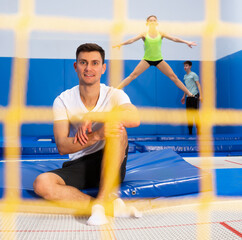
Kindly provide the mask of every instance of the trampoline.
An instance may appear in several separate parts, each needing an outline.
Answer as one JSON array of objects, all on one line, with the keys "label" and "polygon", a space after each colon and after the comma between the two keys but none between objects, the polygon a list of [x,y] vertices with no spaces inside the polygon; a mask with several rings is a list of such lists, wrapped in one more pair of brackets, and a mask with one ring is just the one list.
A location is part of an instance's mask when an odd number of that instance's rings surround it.
[{"label": "trampoline", "polygon": [[[9,213],[2,213],[0,234],[5,239],[11,239],[13,233],[17,239],[48,239],[52,238],[61,239],[89,239],[93,240],[100,239],[157,239],[184,240],[196,238],[198,227],[207,227],[211,229],[209,239],[241,239],[242,235],[242,215],[241,200],[231,199],[229,197],[242,196],[242,191],[240,186],[242,186],[242,158],[223,157],[224,164],[230,164],[228,169],[226,165],[221,166],[222,159],[220,156],[215,174],[216,178],[215,183],[216,189],[216,194],[221,197],[227,197],[210,203],[209,213],[210,215],[209,221],[203,221],[202,218],[198,218],[198,214],[204,214],[198,210],[202,207],[195,201],[198,195],[200,178],[197,167],[189,163],[190,162],[197,166],[196,158],[185,160],[172,150],[168,149],[164,150],[151,152],[130,154],[128,159],[127,168],[127,174],[120,191],[123,198],[129,199],[126,204],[134,206],[138,209],[143,212],[143,217],[139,219],[129,218],[116,218],[108,217],[110,224],[102,226],[91,226],[85,225],[88,217],[67,213],[52,214],[50,209],[39,206],[40,212],[29,213],[27,205],[19,206],[20,212],[14,214],[15,218],[15,226],[9,224],[13,216]],[[14,161],[21,161],[21,171],[23,178],[21,185],[22,197],[26,200],[30,199],[34,200],[37,196],[33,193],[32,184],[35,177],[40,173],[53,168],[60,167],[65,159],[58,159],[48,158],[47,154],[47,158],[33,159],[26,158],[21,160],[17,159]],[[3,173],[5,161],[0,161],[1,195],[4,192]],[[95,194],[97,189],[88,189],[89,193]],[[162,201],[165,198],[170,200],[164,205]],[[141,200],[148,196],[148,201]]]},{"label": "trampoline", "polygon": [[[0,141],[0,239],[119,239],[157,239],[176,240],[199,239],[242,239],[241,167],[242,163],[242,136],[235,134],[212,135],[214,128],[226,127],[226,131],[218,128],[218,132],[231,132],[229,126],[233,126],[232,133],[241,126],[240,76],[241,70],[241,51],[218,60],[216,55],[221,55],[220,40],[237,38],[241,36],[240,26],[222,13],[234,11],[230,3],[229,11],[222,1],[204,1],[201,6],[195,4],[194,15],[186,19],[178,14],[178,18],[171,21],[166,17],[161,19],[166,28],[183,35],[198,36],[200,48],[194,56],[194,66],[201,72],[204,97],[204,101],[201,113],[201,141],[207,141],[204,151],[200,151],[197,137],[176,134],[184,133],[184,126],[187,122],[186,114],[178,103],[180,99],[177,89],[155,71],[144,73],[142,85],[138,80],[126,90],[128,95],[132,96],[132,102],[140,109],[142,126],[136,131],[137,135],[129,138],[129,154],[126,178],[120,189],[120,195],[131,205],[143,212],[143,217],[139,219],[110,217],[108,225],[98,227],[86,225],[87,217],[78,215],[71,207],[67,209],[37,198],[33,191],[32,184],[35,177],[46,170],[60,167],[67,157],[58,154],[53,136],[43,136],[42,127],[31,137],[21,137],[24,133],[29,136],[36,126],[28,128],[22,125],[35,123],[45,124],[52,122],[51,102],[62,90],[70,87],[74,80],[72,59],[60,56],[69,49],[71,40],[92,39],[108,43],[110,60],[116,60],[104,80],[113,86],[117,85],[116,81],[122,78],[121,68],[127,74],[136,63],[135,56],[122,55],[121,51],[115,52],[110,45],[136,32],[143,22],[135,15],[130,19],[128,12],[135,13],[136,5],[133,1],[113,1],[111,5],[113,12],[105,5],[101,4],[104,8],[97,8],[98,15],[86,4],[74,4],[72,9],[68,8],[69,4],[59,4],[58,8],[49,2],[47,7],[34,1],[17,1],[11,10],[1,14],[1,31],[11,37],[6,40],[7,46],[1,59],[3,80],[0,119],[0,129],[5,137]],[[177,75],[182,77],[183,70],[178,59],[170,61]],[[84,190],[94,196],[97,192],[97,188]],[[181,24],[184,19],[190,28],[182,28],[177,19]],[[180,6],[169,5],[172,9],[181,12]],[[208,156],[207,166],[203,161],[203,154]],[[159,133],[174,133],[174,135],[155,135]],[[158,5],[149,3],[151,8],[156,9]],[[13,151],[5,151],[4,146],[10,147]],[[48,54],[56,50],[55,57]],[[5,56],[5,51],[11,51],[10,55]],[[79,6],[83,11],[80,19]],[[63,41],[69,42],[67,47]],[[186,56],[181,52],[178,56]],[[17,176],[20,169],[21,177]],[[215,84],[218,78],[220,84]],[[208,183],[208,189],[203,188]]]},{"label": "trampoline", "polygon": [[[186,161],[176,153],[170,149],[162,151],[157,151],[150,153],[136,154],[132,154],[128,156],[126,176],[120,188],[120,196],[123,198],[144,198],[167,197],[198,193],[199,191],[199,184],[200,178],[198,169]],[[42,161],[37,160],[29,161],[21,161],[21,172],[22,180],[21,187],[22,197],[29,198],[37,197],[33,191],[33,182],[38,175],[44,172],[58,168],[60,168],[65,160],[59,159],[60,160],[52,159],[46,160],[42,159]],[[83,191],[93,196],[97,195],[97,189],[88,189]],[[0,196],[4,191],[4,182],[2,177],[0,180]],[[4,170],[4,160],[0,164],[0,175],[3,176]]]},{"label": "trampoline", "polygon": [[[192,151],[198,151],[197,146],[197,139],[186,136],[180,137],[162,136],[144,136],[129,137],[129,152],[127,166],[126,176],[120,188],[120,197],[129,199],[140,198],[172,197],[198,193],[201,178],[198,167],[191,165],[192,161],[186,162],[180,152],[189,157]],[[61,167],[64,161],[67,161],[68,155],[63,156],[59,155],[55,144],[53,136],[48,136],[44,137],[26,137],[22,138],[21,154],[22,158],[20,167],[22,179],[21,184],[21,189],[22,197],[27,199],[38,198],[33,191],[33,183],[36,177],[41,173]],[[238,196],[242,195],[240,188],[242,184],[240,169],[216,169],[215,171],[217,192],[219,195]],[[215,141],[215,152],[222,153],[226,156],[232,152],[236,152],[242,148],[242,143],[238,140],[241,136],[231,135],[229,136],[214,136],[220,140]],[[4,191],[4,169],[5,161],[0,161],[0,195],[2,198]],[[93,196],[97,195],[97,189],[85,189],[84,192]],[[223,188],[223,182],[227,179],[231,180],[227,183],[228,188]],[[0,144],[3,146],[3,139]],[[225,174],[226,178],[222,179]],[[158,141],[150,141],[155,139]],[[185,141],[184,139],[190,139]]]}]

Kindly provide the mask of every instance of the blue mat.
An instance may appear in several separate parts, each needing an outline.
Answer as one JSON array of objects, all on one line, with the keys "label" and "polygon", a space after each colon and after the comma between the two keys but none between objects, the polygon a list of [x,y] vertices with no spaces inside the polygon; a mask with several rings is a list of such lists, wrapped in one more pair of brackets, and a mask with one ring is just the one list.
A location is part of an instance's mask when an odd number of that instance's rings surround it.
[{"label": "blue mat", "polygon": [[[21,142],[21,156],[35,155],[48,155],[53,157],[64,158],[64,159],[68,158],[68,155],[59,155],[58,150],[55,143],[54,138],[50,136],[40,138],[38,137],[22,137]],[[135,153],[136,151],[136,145],[130,142],[128,152],[131,153]],[[3,155],[4,143],[3,139],[0,139],[0,158],[3,158]]]},{"label": "blue mat", "polygon": [[[160,141],[196,141],[198,140],[198,136],[190,135],[169,135],[165,136],[157,136],[157,140]],[[212,136],[214,141],[233,141],[242,140],[242,135],[234,134],[216,134]],[[201,139],[205,141],[209,138],[205,136]],[[145,141],[147,140],[142,140]]]},{"label": "blue mat", "polygon": [[217,195],[224,196],[242,196],[242,169],[240,168],[237,168],[233,169],[216,169],[215,174],[216,172],[216,189]]},{"label": "blue mat", "polygon": [[145,153],[138,155],[134,155],[129,158],[125,180],[121,186],[121,196],[126,198],[131,197],[169,197],[189,194],[198,193],[199,191],[199,184],[200,178],[198,169],[187,162],[172,150],[167,149],[167,150],[153,152],[149,153]]},{"label": "blue mat", "polygon": [[[137,136],[129,136],[129,153],[135,153],[136,151],[143,152],[162,150],[168,148],[173,150],[180,154],[184,155],[184,153],[194,154],[198,153],[198,145],[196,136],[182,135],[141,135]],[[35,158],[35,156],[40,156],[52,158],[61,158],[65,159],[69,157],[66,155],[62,156],[58,154],[58,151],[53,136],[46,136],[42,137],[21,137],[21,155],[24,159],[29,156]],[[214,150],[217,156],[220,153],[226,153],[226,155],[240,155],[242,152],[242,136],[235,134],[217,135],[212,136],[214,137]],[[3,157],[3,151],[4,143],[3,139],[0,139],[0,161]],[[206,141],[206,136],[203,140]]]},{"label": "blue mat", "polygon": [[[165,142],[157,141],[153,142],[152,141],[148,142],[134,142],[136,145],[136,149],[141,152],[148,152],[166,149],[171,149],[176,152],[179,153],[185,153],[183,152],[192,153],[197,152],[199,151],[199,147],[197,142],[193,141],[169,141]],[[212,143],[214,147],[214,151],[217,152],[242,152],[242,142],[241,140],[233,141],[229,141],[223,140],[225,141],[221,141],[207,142],[208,148],[210,143]]]},{"label": "blue mat", "polygon": [[[199,189],[199,182],[200,178],[198,169],[185,161],[177,154],[173,151],[168,149],[168,150],[139,154],[131,154],[128,159],[126,176],[124,181],[121,185],[120,192],[121,197],[132,198],[139,198],[167,197],[183,195],[197,193]],[[32,185],[34,180],[40,173],[61,167],[64,160],[51,160],[49,161],[23,161],[21,164],[21,172],[22,178],[21,189],[23,198],[35,198],[38,197],[34,194]],[[84,191],[94,197],[97,193],[97,189],[89,189]],[[0,179],[0,196],[4,190],[4,183],[2,177]],[[4,162],[0,162],[0,177],[3,176],[4,166]]]},{"label": "blue mat", "polygon": [[[151,141],[196,141],[198,140],[198,136],[194,135],[141,135],[135,136],[137,135],[133,136],[129,136],[129,141],[137,142],[142,141],[142,142]],[[213,140],[216,141],[233,141],[242,140],[242,135],[236,134],[214,134],[213,136]],[[206,140],[207,138],[208,137],[203,137],[204,139],[202,140]]]},{"label": "blue mat", "polygon": [[159,136],[157,135],[139,135],[137,136],[129,136],[128,139],[129,142],[140,141],[157,141],[159,140]]}]

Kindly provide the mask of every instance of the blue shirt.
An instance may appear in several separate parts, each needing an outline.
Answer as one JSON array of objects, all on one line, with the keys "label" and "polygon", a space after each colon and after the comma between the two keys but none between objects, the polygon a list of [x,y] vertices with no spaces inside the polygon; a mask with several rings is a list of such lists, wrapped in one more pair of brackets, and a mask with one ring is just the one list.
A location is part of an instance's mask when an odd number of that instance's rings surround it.
[{"label": "blue shirt", "polygon": [[190,74],[185,74],[184,77],[184,81],[187,88],[190,92],[194,95],[198,94],[199,92],[196,82],[199,81],[199,78],[197,74],[193,72],[188,73]]}]

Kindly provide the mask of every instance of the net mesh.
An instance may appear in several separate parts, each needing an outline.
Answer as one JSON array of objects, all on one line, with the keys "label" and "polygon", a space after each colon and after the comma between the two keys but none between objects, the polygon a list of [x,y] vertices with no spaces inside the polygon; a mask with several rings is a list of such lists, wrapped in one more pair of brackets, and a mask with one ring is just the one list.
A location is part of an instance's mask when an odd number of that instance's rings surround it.
[{"label": "net mesh", "polygon": [[[123,61],[114,59],[123,59],[122,51],[114,50],[111,46],[122,42],[125,35],[140,33],[144,25],[143,21],[132,20],[127,18],[127,8],[128,0],[113,0],[113,19],[109,21],[105,20],[77,19],[64,17],[42,16],[35,14],[35,0],[19,0],[18,13],[9,15],[0,14],[0,29],[14,30],[15,36],[15,52],[12,66],[10,100],[9,106],[0,108],[0,120],[4,126],[4,135],[5,149],[4,156],[6,160],[5,169],[5,181],[6,191],[4,196],[1,200],[1,210],[3,214],[12,213],[12,217],[8,219],[7,223],[3,221],[3,225],[10,224],[15,225],[15,213],[20,211],[38,213],[74,213],[78,211],[85,214],[85,209],[81,209],[80,204],[73,202],[64,202],[52,203],[41,200],[31,201],[22,199],[20,192],[20,162],[11,160],[20,155],[20,129],[22,124],[31,122],[46,123],[52,121],[52,109],[47,107],[35,107],[25,106],[29,59],[29,45],[30,33],[34,30],[39,30],[60,32],[106,34],[110,35],[110,69],[109,73],[110,85],[117,86],[123,78]],[[201,157],[213,156],[212,129],[214,125],[241,125],[242,111],[229,109],[215,109],[215,42],[217,37],[225,36],[232,37],[242,37],[242,28],[240,24],[221,22],[220,17],[220,0],[205,0],[205,17],[203,21],[186,23],[161,21],[164,30],[177,35],[190,36],[200,36],[202,40],[201,51],[202,56],[201,67],[201,77],[204,91],[204,101],[200,111],[201,132],[198,139],[205,137],[212,143],[209,147],[203,141],[199,141]],[[178,205],[196,203],[200,204],[197,210],[198,222],[208,222],[210,218],[209,209],[210,204],[219,199],[214,195],[213,183],[213,177],[204,174],[203,168],[212,173],[213,165],[211,158],[202,158],[201,165],[201,191],[199,197],[191,200],[179,201]],[[155,108],[139,108],[141,123],[178,124],[187,124],[187,115],[185,110]],[[197,239],[209,239],[210,233],[209,225],[197,226]],[[162,207],[172,203],[176,205],[176,201],[157,201],[153,206],[147,198],[139,209],[150,207]],[[95,115],[91,118],[108,122],[116,120],[116,115],[111,114],[107,115]],[[115,140],[107,142],[107,149],[114,149]],[[109,159],[112,152],[106,154]],[[13,231],[10,238],[14,237]],[[209,192],[204,190],[213,189]]]}]

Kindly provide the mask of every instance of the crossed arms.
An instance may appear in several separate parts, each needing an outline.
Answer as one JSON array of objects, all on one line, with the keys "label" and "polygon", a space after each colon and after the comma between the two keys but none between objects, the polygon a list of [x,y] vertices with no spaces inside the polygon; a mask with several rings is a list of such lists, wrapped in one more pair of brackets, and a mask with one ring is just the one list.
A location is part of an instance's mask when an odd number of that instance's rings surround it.
[{"label": "crossed arms", "polygon": [[[70,127],[70,122],[67,120],[63,120],[59,121],[54,121],[54,134],[56,143],[58,150],[61,155],[69,154],[77,152],[92,145],[101,140],[104,140],[106,135],[105,130],[105,125],[98,130],[93,132],[91,128],[92,122],[88,121],[81,122],[76,133],[75,137],[69,137]],[[123,115],[131,117],[133,121],[121,121],[113,125],[113,131],[116,136],[118,135],[126,128],[136,127],[140,125],[140,121],[138,112],[135,106],[129,103],[123,104],[115,108],[115,110],[120,111]]]}]

